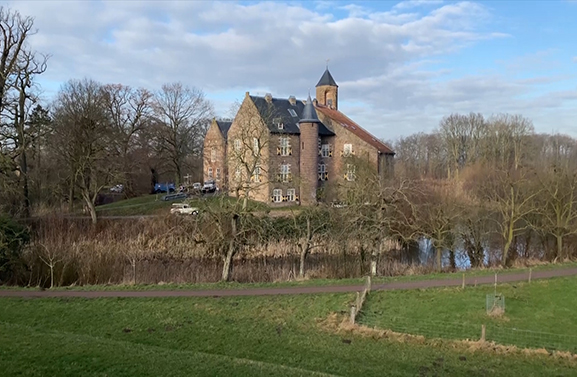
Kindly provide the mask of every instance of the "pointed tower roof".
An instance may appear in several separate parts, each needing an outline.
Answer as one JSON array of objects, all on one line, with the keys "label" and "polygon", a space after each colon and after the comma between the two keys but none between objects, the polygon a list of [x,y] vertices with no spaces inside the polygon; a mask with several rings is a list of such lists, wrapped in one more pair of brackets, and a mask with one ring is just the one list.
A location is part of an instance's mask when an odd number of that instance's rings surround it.
[{"label": "pointed tower roof", "polygon": [[329,85],[327,86],[333,86],[338,87],[338,86],[335,81],[328,69],[328,66],[316,86],[316,87]]},{"label": "pointed tower roof", "polygon": [[307,100],[307,101],[303,110],[302,119],[298,122],[299,124],[304,123],[321,123],[321,122],[318,117],[311,98],[309,93]]}]

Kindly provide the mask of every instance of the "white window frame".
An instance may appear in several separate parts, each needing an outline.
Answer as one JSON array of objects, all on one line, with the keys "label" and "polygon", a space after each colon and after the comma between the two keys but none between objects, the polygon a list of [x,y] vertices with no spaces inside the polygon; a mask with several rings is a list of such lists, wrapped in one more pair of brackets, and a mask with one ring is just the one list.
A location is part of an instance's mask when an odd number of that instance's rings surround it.
[{"label": "white window frame", "polygon": [[272,198],[273,196],[273,201],[274,203],[278,203],[282,202],[283,197],[282,196],[282,189],[273,189],[273,193]]},{"label": "white window frame", "polygon": [[343,155],[346,156],[351,156],[353,153],[353,148],[352,144],[344,144],[343,147]]},{"label": "white window frame", "polygon": [[292,188],[291,189],[287,189],[287,201],[293,202],[296,201],[296,189]]},{"label": "white window frame", "polygon": [[242,172],[240,167],[236,167],[235,172],[235,177],[236,181],[240,181],[241,180]]},{"label": "white window frame", "polygon": [[253,138],[253,151],[255,156],[258,156],[259,154],[260,148],[260,144],[258,138]]},{"label": "white window frame", "polygon": [[240,151],[241,147],[241,140],[239,139],[235,139],[234,142],[234,148],[236,151]]},{"label": "white window frame", "polygon": [[213,179],[213,168],[211,167],[209,168],[208,169],[208,175],[209,179]]},{"label": "white window frame", "polygon": [[324,181],[328,180],[327,168],[326,164],[321,163],[319,164],[318,165],[318,178],[320,181]]},{"label": "white window frame", "polygon": [[318,164],[318,173],[326,173],[326,164]]},{"label": "white window frame", "polygon": [[290,151],[290,138],[287,136],[281,136],[279,141],[280,149],[280,155],[283,156],[288,156]]},{"label": "white window frame", "polygon": [[321,157],[330,157],[330,144],[322,144],[321,147]]},{"label": "white window frame", "polygon": [[256,166],[255,167],[253,173],[253,181],[257,183],[261,182],[260,181],[260,166],[258,165]]},{"label": "white window frame", "polygon": [[211,157],[210,159],[212,163],[216,162],[217,154],[216,148],[212,147],[211,150]]},{"label": "white window frame", "polygon": [[279,174],[281,183],[282,182],[287,182],[289,181],[290,173],[290,164],[281,164],[279,169],[280,173]]},{"label": "white window frame", "polygon": [[355,181],[356,176],[355,171],[356,173],[356,166],[353,164],[347,164],[346,167],[346,172],[345,177],[347,181]]}]

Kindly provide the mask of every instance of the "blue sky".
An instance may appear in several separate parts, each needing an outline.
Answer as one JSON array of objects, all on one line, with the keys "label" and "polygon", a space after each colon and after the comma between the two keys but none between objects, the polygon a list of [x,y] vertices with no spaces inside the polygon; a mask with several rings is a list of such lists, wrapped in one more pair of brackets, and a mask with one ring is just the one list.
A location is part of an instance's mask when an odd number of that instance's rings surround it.
[{"label": "blue sky", "polygon": [[559,132],[577,136],[577,21],[577,1],[409,1],[225,2],[193,1],[164,2],[146,1],[23,1],[9,3],[10,7],[35,18],[39,33],[31,39],[31,45],[39,51],[51,54],[48,70],[39,80],[49,101],[64,81],[74,78],[90,77],[104,83],[119,83],[156,90],[164,83],[176,81],[203,89],[214,103],[218,115],[227,116],[233,101],[242,99],[246,90],[256,95],[270,92],[278,98],[293,95],[304,99],[322,74],[326,59],[330,59],[330,69],[339,86],[340,109],[379,138],[391,140],[417,132],[430,132],[437,126],[441,118],[454,112],[480,112],[487,116],[503,112],[521,114],[533,120],[537,132]]}]

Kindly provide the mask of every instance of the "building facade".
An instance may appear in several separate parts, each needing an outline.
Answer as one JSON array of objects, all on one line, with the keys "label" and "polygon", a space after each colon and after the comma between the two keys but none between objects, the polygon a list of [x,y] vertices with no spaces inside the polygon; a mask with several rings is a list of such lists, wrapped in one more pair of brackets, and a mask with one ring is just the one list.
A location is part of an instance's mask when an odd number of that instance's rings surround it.
[{"label": "building facade", "polygon": [[316,86],[316,99],[298,100],[292,96],[287,99],[274,98],[269,93],[263,97],[246,95],[233,121],[225,127],[215,120],[207,132],[205,140],[204,179],[216,179],[216,169],[220,170],[221,180],[216,183],[233,196],[245,195],[252,199],[277,205],[311,205],[321,201],[339,201],[342,194],[338,189],[357,179],[357,168],[359,163],[365,164],[382,178],[392,177],[394,166],[394,153],[392,149],[362,128],[344,114],[338,110],[338,86],[327,68]]}]

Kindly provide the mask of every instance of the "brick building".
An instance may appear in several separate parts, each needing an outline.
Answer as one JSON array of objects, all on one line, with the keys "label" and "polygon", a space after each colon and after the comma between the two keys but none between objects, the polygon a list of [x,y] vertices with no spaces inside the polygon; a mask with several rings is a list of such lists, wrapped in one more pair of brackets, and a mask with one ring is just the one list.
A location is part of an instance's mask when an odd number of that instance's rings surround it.
[{"label": "brick building", "polygon": [[295,204],[310,205],[320,201],[330,201],[339,200],[342,193],[338,190],[356,179],[356,171],[358,163],[364,163],[384,178],[393,174],[394,151],[338,110],[338,86],[327,68],[316,86],[316,99],[298,100],[292,96],[287,99],[274,98],[269,93],[263,97],[252,96],[247,92],[232,124],[214,121],[209,129],[205,140],[204,179],[216,179],[217,169],[220,173],[219,186],[228,190],[230,196],[245,195],[255,200],[277,204]]}]

